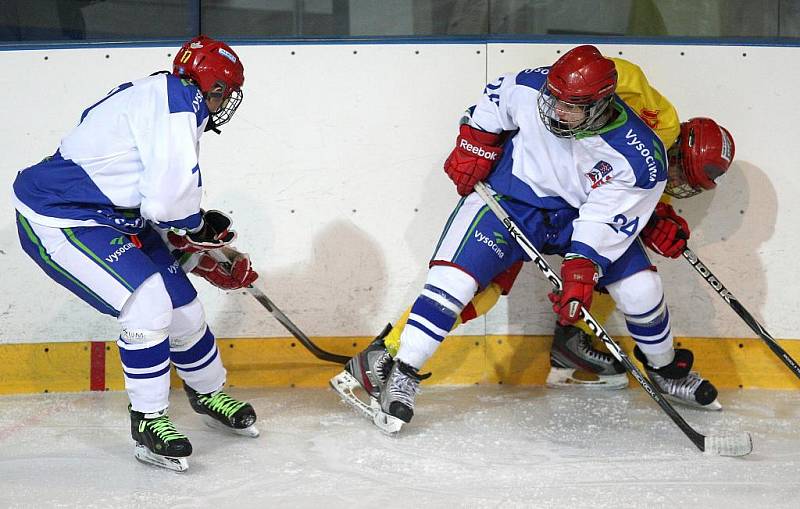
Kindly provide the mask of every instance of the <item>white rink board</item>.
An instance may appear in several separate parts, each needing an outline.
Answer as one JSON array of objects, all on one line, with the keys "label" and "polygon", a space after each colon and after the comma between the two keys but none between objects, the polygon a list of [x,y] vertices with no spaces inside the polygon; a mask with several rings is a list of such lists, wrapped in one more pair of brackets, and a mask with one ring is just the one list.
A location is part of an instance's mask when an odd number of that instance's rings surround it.
[{"label": "white rink board", "polygon": [[[461,111],[479,97],[486,82],[507,71],[550,64],[567,45],[513,44],[368,44],[360,45],[267,45],[235,46],[245,65],[245,101],[221,137],[205,134],[201,151],[206,207],[232,212],[240,237],[237,246],[249,252],[262,276],[260,284],[280,308],[310,336],[370,336],[410,304],[423,283],[428,259],[457,196],[440,167],[454,141]],[[790,261],[800,242],[794,234],[800,214],[793,193],[799,188],[790,125],[798,115],[793,85],[799,81],[798,48],[607,45],[600,49],[612,57],[619,52],[642,66],[653,84],[673,101],[682,117],[711,115],[732,132],[737,142],[737,160],[720,189],[678,204],[694,228],[690,245],[742,302],[778,338],[796,338],[800,318],[790,312],[798,300],[793,288],[800,269]],[[15,172],[54,152],[61,135],[74,126],[82,110],[118,84],[170,66],[171,48],[95,48],[0,52],[0,67],[15,70],[0,75],[0,85],[15,92],[0,130],[3,157],[0,166],[0,260],[4,274],[0,302],[0,343],[115,339],[117,330],[114,320],[96,312],[47,279],[19,248],[9,194]],[[685,262],[655,260],[664,278],[675,334],[680,336],[749,337],[754,336]],[[533,267],[525,267],[513,296],[502,300],[489,315],[458,330],[462,334],[550,333],[553,318],[545,297],[548,288]],[[284,337],[289,334],[247,294],[225,295],[197,280],[210,323],[219,337]],[[620,320],[610,321],[611,333],[625,334]],[[768,114],[769,120],[755,121],[755,108]]]}]

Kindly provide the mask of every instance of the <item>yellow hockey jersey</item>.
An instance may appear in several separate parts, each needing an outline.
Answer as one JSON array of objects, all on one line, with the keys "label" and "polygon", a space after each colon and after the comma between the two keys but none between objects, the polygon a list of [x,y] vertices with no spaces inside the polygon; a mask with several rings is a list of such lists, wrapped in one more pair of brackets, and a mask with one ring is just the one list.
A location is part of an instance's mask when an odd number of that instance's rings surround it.
[{"label": "yellow hockey jersey", "polygon": [[680,131],[680,124],[676,110],[668,100],[650,85],[641,68],[629,61],[619,58],[610,58],[615,64],[618,74],[618,81],[616,91],[617,95],[643,119],[657,135],[668,149],[675,143]]}]

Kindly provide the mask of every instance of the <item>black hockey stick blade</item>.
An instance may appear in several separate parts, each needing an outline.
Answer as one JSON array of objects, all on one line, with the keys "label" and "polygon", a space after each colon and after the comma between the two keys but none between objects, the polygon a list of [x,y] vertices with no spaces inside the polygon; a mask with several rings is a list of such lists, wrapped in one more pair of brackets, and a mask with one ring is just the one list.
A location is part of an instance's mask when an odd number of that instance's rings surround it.
[{"label": "black hockey stick blade", "polygon": [[[259,289],[253,285],[246,288],[250,294],[264,307],[298,340],[316,357],[322,360],[338,364],[346,364],[350,359],[350,357],[332,353],[324,350],[320,348],[307,336]],[[209,251],[209,254],[215,259],[221,263],[230,265],[230,261],[222,248]]]},{"label": "black hockey stick blade", "polygon": [[709,284],[716,292],[752,330],[755,333],[764,341],[773,353],[778,356],[789,369],[800,379],[800,367],[796,361],[783,349],[766,329],[752,316],[735,296],[729,291],[692,250],[687,247],[683,250],[682,255]]},{"label": "black hockey stick blade", "polygon": [[316,357],[322,360],[339,364],[345,364],[350,360],[349,356],[341,355],[326,351],[320,348],[307,336],[278,308],[274,304],[264,293],[255,286],[252,285],[246,289],[264,307],[297,339]]}]

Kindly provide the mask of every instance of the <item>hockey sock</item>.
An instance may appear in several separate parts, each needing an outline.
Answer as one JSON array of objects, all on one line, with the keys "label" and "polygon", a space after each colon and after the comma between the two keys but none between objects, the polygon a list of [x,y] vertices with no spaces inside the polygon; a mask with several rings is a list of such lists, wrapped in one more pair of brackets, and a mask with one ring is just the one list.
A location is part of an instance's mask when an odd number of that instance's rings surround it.
[{"label": "hockey sock", "polygon": [[424,363],[435,351],[441,342],[454,326],[466,302],[474,297],[477,285],[474,279],[459,269],[446,266],[433,266],[429,272],[427,282],[422,292],[413,305],[401,337],[401,343],[396,358],[418,369],[422,367]]},{"label": "hockey sock", "polygon": [[180,378],[188,385],[199,393],[211,393],[221,388],[225,381],[226,373],[221,361],[214,336],[206,325],[197,338],[178,348],[173,347],[171,354],[172,361]]},{"label": "hockey sock", "polygon": [[117,343],[119,349],[126,390],[134,410],[145,413],[149,413],[162,410],[168,406],[170,358],[169,343],[168,337],[163,335],[159,338],[145,342],[127,342],[134,337],[141,338],[147,337],[146,331],[135,331],[127,330]]},{"label": "hockey sock", "polygon": [[674,357],[673,338],[670,325],[669,312],[663,297],[658,305],[644,313],[636,315],[625,314],[626,324],[628,329],[639,348],[646,356],[651,367],[658,368],[669,364]]},{"label": "hockey sock", "polygon": [[[488,287],[476,295],[464,308],[450,329],[452,331],[460,325],[485,314],[496,304],[502,293],[502,289],[497,283],[491,283]],[[412,308],[408,308],[401,317],[394,325],[392,329],[385,339],[385,345],[391,356],[395,357],[400,347],[400,338]]]}]

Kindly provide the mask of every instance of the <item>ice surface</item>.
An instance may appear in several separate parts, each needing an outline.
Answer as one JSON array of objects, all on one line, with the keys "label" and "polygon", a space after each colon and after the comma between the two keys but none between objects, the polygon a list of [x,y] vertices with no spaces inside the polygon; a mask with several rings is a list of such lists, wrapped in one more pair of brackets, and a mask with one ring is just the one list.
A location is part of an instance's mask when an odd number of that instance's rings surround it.
[{"label": "ice surface", "polygon": [[475,386],[428,388],[418,397],[417,414],[396,439],[385,436],[343,404],[331,390],[311,389],[230,390],[233,395],[250,400],[259,414],[260,438],[253,439],[224,434],[206,427],[191,410],[182,392],[173,391],[171,414],[178,428],[191,438],[194,448],[188,473],[175,473],[140,464],[133,458],[125,393],[115,392],[0,397],[0,507],[323,507],[565,507],[796,507],[800,489],[800,393],[784,391],[722,391],[723,412],[713,413],[679,407],[686,420],[704,435],[746,430],[753,432],[754,452],[746,458],[705,457],[637,386],[619,392],[581,393],[533,387]]}]

